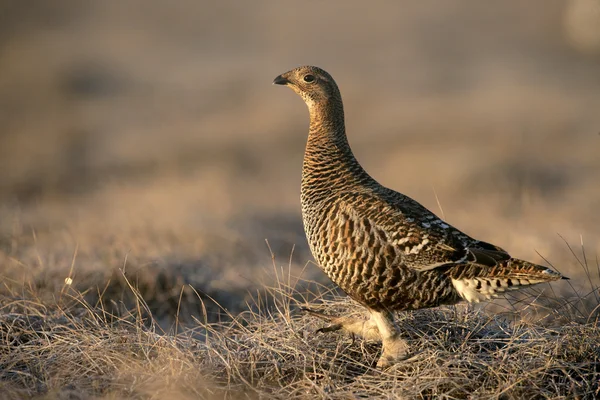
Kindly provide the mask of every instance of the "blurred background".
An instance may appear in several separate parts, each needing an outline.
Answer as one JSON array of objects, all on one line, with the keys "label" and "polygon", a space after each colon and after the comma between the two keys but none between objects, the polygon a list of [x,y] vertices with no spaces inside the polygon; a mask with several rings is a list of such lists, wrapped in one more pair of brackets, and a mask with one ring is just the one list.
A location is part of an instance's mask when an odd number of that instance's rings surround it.
[{"label": "blurred background", "polygon": [[595,266],[600,243],[600,0],[555,0],[480,2],[475,0],[425,1],[321,2],[145,1],[5,1],[0,1],[0,271],[6,292],[26,286],[51,296],[64,288],[66,278],[92,299],[127,300],[125,275],[139,288],[156,315],[172,316],[183,286],[184,303],[192,313],[199,303],[187,283],[236,312],[252,293],[274,280],[269,242],[277,266],[292,266],[292,274],[322,282],[328,281],[311,260],[302,229],[299,200],[300,174],[308,123],[306,107],[292,91],[270,85],[276,75],[303,64],[321,65],[337,79],[345,101],[349,139],[360,162],[379,182],[411,196],[465,232],[504,247],[516,256],[544,263],[543,256],[577,283],[585,276],[559,234],[579,252],[582,237],[589,261]]}]

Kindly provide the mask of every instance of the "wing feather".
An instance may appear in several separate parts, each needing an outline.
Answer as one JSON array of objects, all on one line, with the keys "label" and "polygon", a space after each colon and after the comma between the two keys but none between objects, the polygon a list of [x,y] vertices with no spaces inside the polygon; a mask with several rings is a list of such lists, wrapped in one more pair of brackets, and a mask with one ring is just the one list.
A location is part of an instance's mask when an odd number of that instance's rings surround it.
[{"label": "wing feather", "polygon": [[358,220],[363,222],[356,225],[368,226],[373,230],[385,235],[388,243],[395,246],[396,250],[402,257],[402,264],[406,267],[419,271],[426,271],[461,264],[476,264],[486,267],[493,267],[511,258],[509,254],[501,248],[486,242],[476,240],[465,234],[444,221],[417,202],[401,194],[388,189],[388,193],[375,195],[370,193],[354,193],[351,198],[344,202],[344,208]]}]

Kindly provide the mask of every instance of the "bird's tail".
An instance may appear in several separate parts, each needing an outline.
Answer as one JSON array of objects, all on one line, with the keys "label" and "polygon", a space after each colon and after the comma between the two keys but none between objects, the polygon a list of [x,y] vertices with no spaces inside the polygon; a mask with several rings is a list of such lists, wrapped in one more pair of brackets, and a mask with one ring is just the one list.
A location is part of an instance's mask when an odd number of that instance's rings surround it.
[{"label": "bird's tail", "polygon": [[531,263],[523,260],[511,258],[502,262],[495,267],[487,268],[481,268],[480,273],[464,275],[461,277],[452,278],[452,282],[455,288],[461,297],[470,302],[477,302],[490,299],[508,291],[518,290],[531,285],[563,279],[569,279],[556,272],[546,267]]}]

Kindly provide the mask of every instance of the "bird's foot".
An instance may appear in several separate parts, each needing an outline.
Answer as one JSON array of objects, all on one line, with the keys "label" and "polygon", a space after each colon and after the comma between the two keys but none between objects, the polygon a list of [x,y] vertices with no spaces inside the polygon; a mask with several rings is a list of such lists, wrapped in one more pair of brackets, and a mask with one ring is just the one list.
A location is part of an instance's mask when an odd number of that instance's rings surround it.
[{"label": "bird's foot", "polygon": [[386,369],[398,362],[407,359],[409,355],[409,346],[407,342],[400,337],[400,333],[394,321],[393,315],[388,312],[378,312],[372,311],[370,319],[366,320],[359,318],[341,316],[333,316],[307,308],[302,308],[303,311],[329,323],[330,325],[317,329],[316,332],[331,332],[340,330],[363,338],[369,340],[382,341],[382,353],[377,363],[378,369]]},{"label": "bird's foot", "polygon": [[330,325],[317,329],[316,332],[321,333],[332,332],[342,330],[348,333],[370,340],[381,340],[381,336],[376,324],[372,319],[366,320],[359,318],[340,316],[333,316],[307,308],[302,308],[303,311],[329,323]]},{"label": "bird's foot", "polygon": [[390,338],[383,341],[382,353],[377,363],[377,367],[380,369],[387,369],[396,363],[404,360],[408,358],[409,354],[409,346],[407,342],[399,337],[393,337],[395,338]]}]

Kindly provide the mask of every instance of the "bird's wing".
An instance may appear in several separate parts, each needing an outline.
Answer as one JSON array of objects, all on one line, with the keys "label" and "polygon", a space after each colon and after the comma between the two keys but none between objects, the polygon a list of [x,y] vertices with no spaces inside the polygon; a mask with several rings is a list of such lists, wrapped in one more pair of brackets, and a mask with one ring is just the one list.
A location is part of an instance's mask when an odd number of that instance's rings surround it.
[{"label": "bird's wing", "polygon": [[370,231],[365,234],[378,236],[385,235],[388,244],[394,246],[395,252],[401,255],[403,266],[420,271],[425,271],[456,264],[475,264],[492,267],[503,261],[510,259],[510,255],[501,248],[485,242],[478,241],[463,233],[438,217],[419,203],[399,193],[387,189],[385,193],[360,193],[351,195],[344,203],[349,215],[353,215],[355,219],[363,219],[355,226],[368,226]]}]

